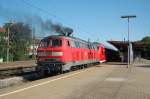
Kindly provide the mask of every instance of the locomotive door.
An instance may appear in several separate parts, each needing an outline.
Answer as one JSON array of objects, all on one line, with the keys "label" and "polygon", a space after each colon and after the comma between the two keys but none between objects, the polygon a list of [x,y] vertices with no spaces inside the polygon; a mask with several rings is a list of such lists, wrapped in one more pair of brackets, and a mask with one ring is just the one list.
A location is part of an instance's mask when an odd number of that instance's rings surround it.
[{"label": "locomotive door", "polygon": [[67,46],[66,50],[67,56],[66,55],[68,62],[72,62],[74,58],[73,57],[74,55],[72,49],[73,51],[73,44],[71,43],[74,43],[70,40],[67,40]]}]

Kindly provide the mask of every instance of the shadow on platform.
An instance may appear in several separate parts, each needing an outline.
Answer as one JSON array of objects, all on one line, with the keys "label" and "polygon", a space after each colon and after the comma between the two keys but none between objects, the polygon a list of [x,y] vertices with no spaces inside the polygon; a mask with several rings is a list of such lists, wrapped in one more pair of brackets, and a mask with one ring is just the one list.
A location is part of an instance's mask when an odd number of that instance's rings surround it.
[{"label": "shadow on platform", "polygon": [[110,65],[127,65],[127,63],[121,62],[108,62],[105,64]]},{"label": "shadow on platform", "polygon": [[136,67],[139,67],[150,68],[150,64],[148,65],[142,65]]}]

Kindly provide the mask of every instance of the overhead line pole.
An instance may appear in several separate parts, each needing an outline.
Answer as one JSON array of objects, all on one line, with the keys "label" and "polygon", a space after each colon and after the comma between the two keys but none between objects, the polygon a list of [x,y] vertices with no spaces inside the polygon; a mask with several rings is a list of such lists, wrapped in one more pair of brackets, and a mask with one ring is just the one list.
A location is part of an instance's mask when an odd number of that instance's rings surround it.
[{"label": "overhead line pole", "polygon": [[6,61],[9,62],[10,57],[9,59],[10,53],[10,28],[12,24],[11,22],[5,24],[7,24],[7,52],[5,53],[7,53],[6,57]]},{"label": "overhead line pole", "polygon": [[10,29],[8,25],[8,29],[7,38],[7,62],[9,62],[9,39]]}]

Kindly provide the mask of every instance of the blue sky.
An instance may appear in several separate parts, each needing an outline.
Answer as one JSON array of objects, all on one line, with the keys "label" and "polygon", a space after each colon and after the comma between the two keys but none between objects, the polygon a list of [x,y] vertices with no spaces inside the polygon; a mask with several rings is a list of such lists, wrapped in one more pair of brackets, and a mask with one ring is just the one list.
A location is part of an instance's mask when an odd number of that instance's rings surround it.
[{"label": "blue sky", "polygon": [[[74,29],[74,36],[87,40],[89,37],[91,41],[95,41],[100,40],[98,41],[104,42],[108,40],[122,40],[125,38],[127,41],[127,20],[125,19],[121,19],[120,16],[125,15],[135,15],[138,17],[136,18],[131,20],[130,25],[131,29],[130,38],[133,41],[142,39],[145,36],[150,36],[150,0],[27,0],[25,1],[39,8],[33,7],[27,4],[22,0],[1,0],[0,7],[3,7],[12,11],[14,16],[17,16],[18,13],[22,13],[20,14],[26,13],[33,14],[41,16],[44,20],[49,19],[50,19],[54,22],[64,24],[62,25],[70,27]],[[0,15],[0,25],[2,26],[3,23],[8,22],[8,19],[4,16]],[[45,11],[45,12],[41,11],[37,8],[43,9]],[[44,13],[46,12],[50,14]]]}]

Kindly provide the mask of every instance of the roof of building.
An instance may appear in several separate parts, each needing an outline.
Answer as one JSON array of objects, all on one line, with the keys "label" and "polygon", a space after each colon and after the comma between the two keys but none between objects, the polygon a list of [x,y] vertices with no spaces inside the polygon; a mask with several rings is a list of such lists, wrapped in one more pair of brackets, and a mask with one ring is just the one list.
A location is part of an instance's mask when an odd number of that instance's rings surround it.
[{"label": "roof of building", "polygon": [[3,33],[7,32],[6,31],[4,28],[0,27],[0,34],[2,32]]}]

